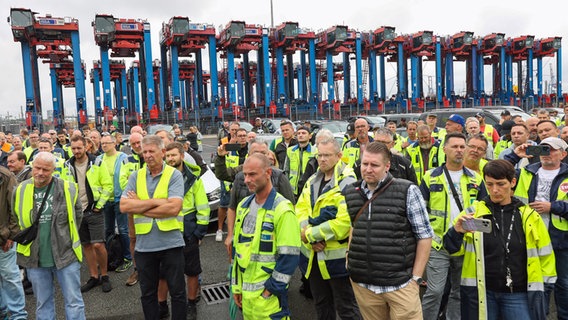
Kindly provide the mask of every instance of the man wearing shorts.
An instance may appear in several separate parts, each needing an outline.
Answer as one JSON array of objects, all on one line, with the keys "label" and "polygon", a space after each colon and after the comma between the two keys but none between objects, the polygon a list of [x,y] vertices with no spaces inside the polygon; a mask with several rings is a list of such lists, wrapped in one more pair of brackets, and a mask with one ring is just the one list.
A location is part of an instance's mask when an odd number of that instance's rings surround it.
[{"label": "man wearing shorts", "polygon": [[83,212],[83,218],[79,230],[79,235],[89,270],[90,278],[81,288],[81,292],[87,292],[101,284],[103,292],[109,292],[113,289],[108,276],[107,265],[107,252],[105,244],[103,207],[111,195],[112,181],[106,167],[96,163],[96,158],[86,152],[86,140],[81,136],[74,136],[71,141],[71,148],[73,155],[69,160],[65,162],[62,178],[71,182],[77,183],[79,192],[79,199]]}]

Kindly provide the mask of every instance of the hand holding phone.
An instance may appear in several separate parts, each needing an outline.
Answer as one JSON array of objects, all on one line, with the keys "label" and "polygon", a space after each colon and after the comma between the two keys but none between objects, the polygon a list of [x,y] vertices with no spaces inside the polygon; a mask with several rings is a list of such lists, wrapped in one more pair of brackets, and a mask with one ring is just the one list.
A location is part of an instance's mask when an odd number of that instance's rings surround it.
[{"label": "hand holding phone", "polygon": [[467,218],[463,220],[462,224],[462,228],[466,231],[471,232],[475,232],[477,231],[487,233],[491,233],[492,229],[492,225],[491,220],[487,219],[479,218],[473,218],[467,219]]},{"label": "hand holding phone", "polygon": [[228,143],[224,145],[226,151],[237,151],[241,149],[241,148],[240,144],[236,143],[235,144],[231,143]]}]

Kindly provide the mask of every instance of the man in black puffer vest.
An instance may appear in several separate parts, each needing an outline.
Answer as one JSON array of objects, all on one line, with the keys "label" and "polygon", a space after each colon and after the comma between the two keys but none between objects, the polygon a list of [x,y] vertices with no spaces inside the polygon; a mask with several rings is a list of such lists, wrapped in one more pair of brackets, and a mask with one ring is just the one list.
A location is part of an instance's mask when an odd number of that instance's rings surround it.
[{"label": "man in black puffer vest", "polygon": [[389,173],[391,154],[387,146],[380,142],[373,142],[368,145],[363,153],[361,164],[362,179],[348,186],[343,190],[352,224],[352,231],[347,259],[347,264],[358,305],[364,319],[387,319],[394,315],[401,319],[423,319],[419,294],[419,285],[422,281],[422,275],[429,256],[433,231],[429,223],[428,214],[423,198],[417,186],[409,181],[395,178]]}]

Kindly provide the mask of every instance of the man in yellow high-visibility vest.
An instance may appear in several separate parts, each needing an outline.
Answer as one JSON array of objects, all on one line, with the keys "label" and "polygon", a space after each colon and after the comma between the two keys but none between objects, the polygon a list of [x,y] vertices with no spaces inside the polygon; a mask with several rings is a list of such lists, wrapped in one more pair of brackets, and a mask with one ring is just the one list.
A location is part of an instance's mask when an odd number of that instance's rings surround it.
[{"label": "man in yellow high-visibility vest", "polygon": [[56,157],[48,152],[38,152],[35,158],[32,171],[33,179],[26,180],[19,185],[15,191],[13,209],[19,220],[19,225],[22,230],[30,227],[37,218],[38,228],[36,239],[27,244],[19,243],[16,250],[18,254],[17,261],[19,266],[25,267],[36,298],[36,315],[40,315],[44,319],[56,319],[54,294],[55,290],[54,277],[58,280],[65,302],[65,313],[68,319],[85,319],[85,308],[81,293],[80,271],[82,258],[82,253],[78,230],[83,218],[81,203],[77,200],[79,191],[77,185],[53,176],[56,161]]},{"label": "man in yellow high-visibility vest", "polygon": [[120,204],[120,211],[133,216],[136,237],[135,254],[141,293],[141,300],[145,319],[159,319],[159,308],[157,292],[160,275],[164,277],[167,282],[172,302],[172,319],[186,319],[186,306],[187,300],[184,276],[184,263],[183,248],[185,244],[182,235],[183,217],[180,213],[184,196],[183,178],[181,172],[167,165],[163,160],[165,152],[164,144],[160,136],[150,135],[143,138],[142,143],[143,154],[146,165],[131,175],[123,192]]}]

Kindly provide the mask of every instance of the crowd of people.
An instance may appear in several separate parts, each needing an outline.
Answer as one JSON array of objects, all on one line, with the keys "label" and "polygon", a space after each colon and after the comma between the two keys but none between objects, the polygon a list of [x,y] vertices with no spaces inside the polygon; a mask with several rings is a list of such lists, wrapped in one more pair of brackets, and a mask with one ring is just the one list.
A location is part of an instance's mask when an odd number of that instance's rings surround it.
[{"label": "crowd of people", "polygon": [[[553,294],[559,319],[568,319],[568,127],[563,119],[554,122],[544,110],[540,110],[526,120],[503,111],[501,123],[495,127],[486,124],[483,113],[467,119],[455,113],[449,117],[444,128],[437,127],[437,115],[428,113],[425,121],[406,121],[407,138],[396,134],[397,123],[389,123],[383,128],[371,128],[363,117],[349,124],[342,142],[325,128],[314,134],[308,122],[296,127],[289,121],[280,122],[281,135],[272,141],[262,140],[266,128],[257,120],[249,133],[236,122],[222,124],[214,157],[215,174],[222,184],[215,241],[223,242],[230,260],[232,319],[286,319],[291,316],[287,290],[297,268],[302,273],[302,291],[313,303],[318,319],[546,319]],[[184,136],[180,127],[147,135],[140,126],[132,127],[127,145],[113,126],[101,133],[88,127],[70,132],[50,130],[44,133],[22,129],[18,135],[0,132],[0,278],[1,286],[0,317],[26,319],[25,292],[35,295],[37,319],[55,319],[54,280],[58,282],[64,297],[66,319],[85,319],[85,306],[81,295],[99,286],[104,293],[113,290],[109,271],[132,271],[125,285],[139,284],[141,304],[145,319],[196,319],[199,295],[200,245],[209,224],[210,208],[201,177],[208,168],[200,154],[202,137],[195,126]],[[113,236],[120,240],[120,264],[111,266],[106,244]],[[80,271],[84,257],[90,278],[81,282]],[[477,230],[475,223],[483,222],[488,229]],[[22,282],[20,269],[26,272]]]}]

